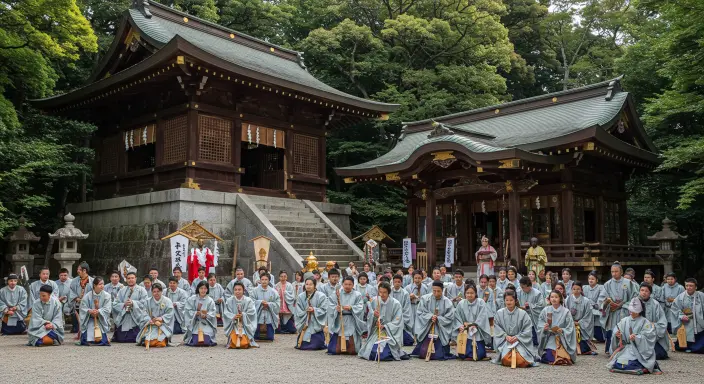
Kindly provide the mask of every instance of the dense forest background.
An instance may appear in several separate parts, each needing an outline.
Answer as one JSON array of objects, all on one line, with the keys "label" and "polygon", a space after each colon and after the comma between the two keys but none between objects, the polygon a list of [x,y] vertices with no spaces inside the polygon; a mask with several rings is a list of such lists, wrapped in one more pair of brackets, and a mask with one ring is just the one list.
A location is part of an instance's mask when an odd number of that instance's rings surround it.
[{"label": "dense forest background", "polygon": [[[637,243],[660,228],[660,221],[666,216],[676,221],[679,232],[689,237],[683,243],[678,270],[699,271],[704,263],[704,28],[704,2],[696,0],[166,0],[160,2],[219,24],[305,53],[306,64],[314,74],[332,86],[362,97],[403,104],[390,120],[330,133],[328,141],[329,201],[353,205],[353,233],[358,233],[376,223],[398,239],[405,233],[405,193],[387,186],[362,184],[344,185],[331,169],[372,159],[389,150],[398,138],[402,121],[414,120],[585,85],[625,74],[624,87],[635,95],[644,125],[663,154],[663,165],[654,173],[634,177],[629,183],[630,242]],[[30,108],[26,100],[45,97],[81,86],[111,42],[122,12],[130,6],[130,0],[0,0],[0,235],[15,228],[20,215],[24,215],[36,231],[55,230],[68,202],[79,201],[84,192],[90,197],[90,164],[94,153],[84,145],[95,126],[45,116]]]}]

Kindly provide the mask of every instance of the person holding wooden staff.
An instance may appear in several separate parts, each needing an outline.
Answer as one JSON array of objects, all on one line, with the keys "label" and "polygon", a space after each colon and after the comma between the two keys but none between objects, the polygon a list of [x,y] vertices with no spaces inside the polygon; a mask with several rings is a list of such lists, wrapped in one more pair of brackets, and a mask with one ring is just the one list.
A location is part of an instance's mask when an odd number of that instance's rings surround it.
[{"label": "person holding wooden staff", "polygon": [[173,333],[173,327],[175,319],[175,313],[172,301],[163,295],[163,288],[160,283],[154,283],[152,287],[152,297],[147,300],[143,303],[143,317],[140,325],[141,331],[137,338],[137,345],[143,345],[148,349],[166,347],[169,343]]},{"label": "person holding wooden staff", "polygon": [[10,274],[7,279],[7,285],[0,290],[0,314],[2,317],[2,324],[0,330],[1,335],[18,335],[23,333],[26,329],[26,325],[24,321],[28,311],[27,305],[28,301],[28,294],[24,287],[18,285],[19,277],[15,274]]},{"label": "person holding wooden staff", "polygon": [[369,361],[391,361],[408,360],[410,357],[402,350],[403,340],[403,319],[402,306],[397,300],[390,296],[391,287],[389,283],[385,281],[380,283],[378,288],[379,294],[369,302],[369,315],[367,319],[366,328],[368,335],[360,349],[358,356]]},{"label": "person holding wooden staff", "polygon": [[490,338],[489,312],[488,307],[482,299],[477,298],[477,287],[471,284],[465,286],[464,299],[459,303],[455,309],[455,313],[453,327],[457,344],[457,350],[458,358],[469,361],[475,361],[488,360],[486,352],[486,345]]},{"label": "person holding wooden staff", "polygon": [[594,333],[594,318],[592,314],[592,310],[593,304],[591,300],[584,296],[582,290],[583,284],[579,281],[575,281],[572,287],[572,292],[565,301],[565,306],[569,310],[575,324],[575,329],[577,341],[577,355],[597,355],[597,348],[591,340]]},{"label": "person holding wooden staff", "polygon": [[328,312],[328,322],[331,334],[330,341],[328,345],[328,354],[334,355],[338,354],[357,355],[362,343],[362,334],[365,328],[363,300],[361,294],[354,290],[354,277],[348,276],[343,279],[342,288],[336,292],[336,296],[333,297]]},{"label": "person holding wooden staff", "polygon": [[326,348],[325,337],[323,330],[326,320],[329,301],[325,294],[316,290],[316,280],[312,277],[308,277],[305,281],[305,291],[300,294],[297,299],[297,303],[294,310],[295,322],[298,333],[297,341],[295,348],[301,350],[321,350]]},{"label": "person holding wooden staff", "polygon": [[628,302],[629,315],[620,320],[614,328],[614,336],[611,340],[611,348],[613,352],[607,365],[611,372],[639,375],[650,373],[657,374],[662,373],[656,360],[655,349],[657,338],[655,326],[645,318],[645,309],[640,299],[637,297]]},{"label": "person holding wooden staff", "polygon": [[623,269],[619,262],[614,262],[611,268],[611,272],[612,278],[604,284],[604,297],[602,304],[603,315],[601,321],[603,329],[606,331],[605,340],[605,349],[607,354],[610,354],[610,349],[612,344],[611,340],[615,326],[624,318],[628,316],[628,305],[637,294],[630,289],[630,281],[623,278]]},{"label": "person holding wooden staff", "polygon": [[410,296],[407,290],[403,286],[403,276],[397,273],[393,278],[393,283],[391,291],[391,297],[392,297],[401,303],[402,307],[404,328],[403,335],[403,346],[411,346],[414,344],[412,320],[412,306],[410,300]]},{"label": "person holding wooden staff", "polygon": [[443,283],[437,279],[432,285],[432,294],[421,297],[417,310],[418,310],[414,331],[418,343],[410,355],[429,360],[445,360],[455,358],[450,351],[450,343],[453,330],[452,324],[455,318],[454,314],[455,310],[451,300],[443,295]]},{"label": "person holding wooden staff", "polygon": [[76,345],[94,345],[109,346],[110,342],[107,335],[110,329],[110,318],[112,310],[112,299],[111,295],[104,291],[104,280],[100,277],[95,277],[92,282],[92,289],[85,294],[82,299],[79,308],[80,336],[80,340]]},{"label": "person holding wooden staff", "polygon": [[184,342],[186,346],[202,347],[217,346],[216,339],[217,326],[216,307],[214,300],[208,296],[208,285],[207,281],[200,281],[196,288],[197,294],[193,295],[187,300],[184,312],[185,330]]},{"label": "person holding wooden staff", "polygon": [[270,286],[271,275],[266,272],[262,272],[260,276],[260,284],[251,291],[249,296],[254,300],[257,313],[257,331],[255,334],[255,339],[261,341],[274,341],[275,329],[279,327],[280,298],[278,292]]},{"label": "person holding wooden staff", "polygon": [[115,328],[111,342],[124,343],[135,343],[137,340],[137,336],[141,330],[139,326],[143,317],[142,309],[142,305],[149,297],[144,288],[136,284],[136,272],[129,271],[126,275],[126,281],[127,285],[120,290],[112,304],[112,312],[115,324]]},{"label": "person holding wooden staff", "polygon": [[544,308],[540,314],[537,325],[537,329],[539,342],[538,353],[541,358],[541,362],[552,365],[573,365],[576,360],[576,351],[577,345],[574,321],[570,312],[563,304],[563,299],[562,295],[555,291],[550,294],[550,306]]},{"label": "person holding wooden staff", "polygon": [[292,284],[287,281],[288,276],[286,271],[279,271],[279,281],[274,288],[279,295],[280,304],[279,317],[279,326],[276,328],[275,333],[280,334],[296,334],[294,317],[292,311],[295,305],[295,299],[297,295],[296,290],[296,284]]},{"label": "person holding wooden staff", "polygon": [[654,325],[656,332],[657,340],[655,347],[656,360],[663,360],[668,359],[668,350],[674,351],[675,347],[673,340],[670,337],[667,330],[667,319],[661,305],[652,295],[650,284],[643,282],[640,286],[639,297],[644,306],[645,313],[644,317]]},{"label": "person holding wooden staff", "polygon": [[38,299],[33,303],[28,330],[29,339],[28,346],[48,346],[59,345],[63,343],[64,335],[64,323],[62,306],[58,299],[54,296],[52,285],[43,285],[39,288]]},{"label": "person holding wooden staff", "polygon": [[538,357],[536,349],[532,342],[532,330],[533,324],[527,312],[518,308],[516,294],[514,290],[506,290],[504,293],[504,307],[496,312],[494,320],[494,334],[493,343],[496,355],[492,360],[493,363],[513,368],[526,368],[538,365],[537,361]]},{"label": "person holding wooden staff", "polygon": [[244,295],[245,287],[242,282],[235,282],[232,287],[234,292],[233,296],[229,297],[226,302],[223,311],[223,319],[228,349],[245,349],[259,347],[254,338],[257,327],[257,315],[254,301],[250,298]]}]

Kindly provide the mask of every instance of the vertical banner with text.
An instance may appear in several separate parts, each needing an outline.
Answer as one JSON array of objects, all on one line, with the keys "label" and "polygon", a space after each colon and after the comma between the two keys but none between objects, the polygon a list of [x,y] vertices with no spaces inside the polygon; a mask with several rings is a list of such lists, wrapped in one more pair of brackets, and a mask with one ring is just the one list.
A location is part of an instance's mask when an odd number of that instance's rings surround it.
[{"label": "vertical banner with text", "polygon": [[176,267],[180,267],[183,273],[183,274],[187,276],[187,270],[188,266],[187,263],[188,249],[189,239],[182,235],[177,235],[170,238],[171,251],[172,269]]},{"label": "vertical banner with text", "polygon": [[446,267],[450,267],[454,262],[455,241],[455,237],[449,237],[446,239],[445,260],[445,265]]},{"label": "vertical banner with text", "polygon": [[402,256],[403,268],[408,268],[412,263],[412,252],[411,239],[409,238],[405,238],[403,239],[402,248]]}]

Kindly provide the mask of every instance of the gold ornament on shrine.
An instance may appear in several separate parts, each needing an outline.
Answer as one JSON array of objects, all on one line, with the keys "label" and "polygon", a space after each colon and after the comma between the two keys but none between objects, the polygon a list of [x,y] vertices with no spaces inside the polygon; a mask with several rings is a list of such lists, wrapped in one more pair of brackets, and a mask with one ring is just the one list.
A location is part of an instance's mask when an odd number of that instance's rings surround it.
[{"label": "gold ornament on shrine", "polygon": [[268,271],[271,271],[271,263],[269,260],[269,254],[271,239],[265,236],[259,236],[249,240],[254,243],[255,262],[254,269],[256,270],[262,266],[266,267]]},{"label": "gold ornament on shrine", "polygon": [[205,240],[210,240],[214,239],[222,242],[222,238],[209,231],[197,222],[197,220],[193,220],[193,221],[185,226],[174,232],[160,239],[165,240],[178,235],[182,235],[189,239],[190,241],[194,242],[201,243]]},{"label": "gold ornament on shrine", "polygon": [[305,271],[310,272],[312,272],[318,269],[318,264],[317,259],[314,255],[312,251],[311,251],[309,255],[305,260],[306,260],[306,264]]}]

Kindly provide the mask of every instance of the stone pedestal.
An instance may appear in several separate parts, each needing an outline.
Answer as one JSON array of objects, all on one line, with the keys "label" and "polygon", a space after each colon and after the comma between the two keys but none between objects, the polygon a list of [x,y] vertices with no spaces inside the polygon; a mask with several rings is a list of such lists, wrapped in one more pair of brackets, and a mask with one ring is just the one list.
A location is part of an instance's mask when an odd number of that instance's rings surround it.
[{"label": "stone pedestal", "polygon": [[5,259],[11,263],[11,272],[19,276],[20,276],[20,270],[23,265],[25,265],[29,274],[33,271],[35,255],[27,254],[7,254]]},{"label": "stone pedestal", "polygon": [[53,256],[55,260],[57,260],[60,265],[60,268],[66,268],[68,271],[69,278],[73,278],[72,274],[73,268],[74,263],[80,259],[81,255],[82,254],[78,253],[64,252],[66,253],[55,253]]}]

